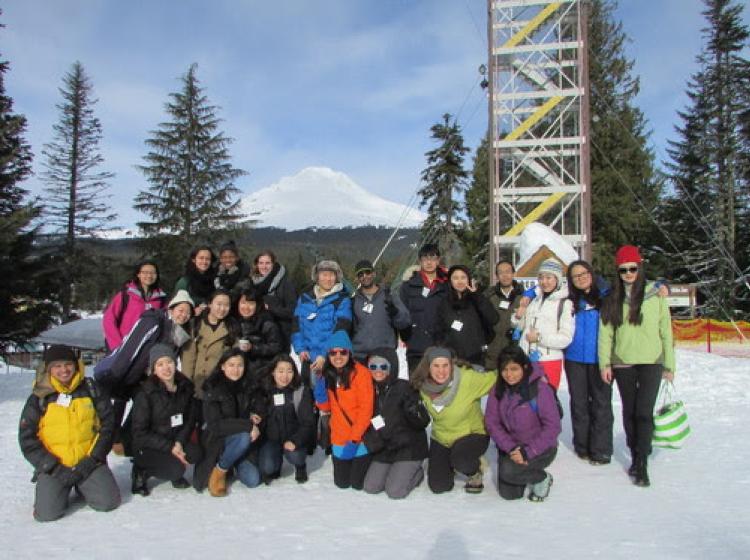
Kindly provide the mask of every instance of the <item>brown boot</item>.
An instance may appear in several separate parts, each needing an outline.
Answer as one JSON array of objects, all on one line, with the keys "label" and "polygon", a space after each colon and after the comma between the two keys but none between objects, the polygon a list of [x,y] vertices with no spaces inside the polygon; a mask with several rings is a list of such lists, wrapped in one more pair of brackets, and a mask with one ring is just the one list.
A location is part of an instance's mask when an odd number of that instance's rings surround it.
[{"label": "brown boot", "polygon": [[226,472],[217,466],[212,471],[208,483],[208,489],[210,494],[215,497],[223,497],[227,495],[226,482]]}]

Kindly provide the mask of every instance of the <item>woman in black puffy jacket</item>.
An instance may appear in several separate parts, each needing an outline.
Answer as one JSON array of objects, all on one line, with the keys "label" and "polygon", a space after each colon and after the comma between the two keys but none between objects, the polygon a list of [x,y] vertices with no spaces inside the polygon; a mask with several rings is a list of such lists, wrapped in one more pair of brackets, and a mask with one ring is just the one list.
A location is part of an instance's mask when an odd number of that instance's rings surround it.
[{"label": "woman in black puffy jacket", "polygon": [[132,411],[133,465],[131,478],[133,494],[149,495],[147,480],[149,476],[170,480],[174,488],[185,488],[189,486],[183,476],[188,464],[194,464],[201,459],[202,453],[199,445],[190,441],[197,422],[197,405],[193,396],[194,390],[192,382],[176,370],[174,350],[170,345],[159,343],[152,347],[149,353],[149,370],[151,374],[143,383],[135,398]]},{"label": "woman in black puffy jacket", "polygon": [[280,476],[282,464],[284,458],[295,467],[295,478],[299,484],[308,481],[306,465],[307,448],[314,443],[316,434],[316,421],[311,390],[303,384],[300,374],[293,360],[287,354],[279,354],[269,366],[269,373],[262,378],[268,403],[268,411],[263,425],[264,439],[259,452],[259,467],[264,481],[268,484],[271,480]]},{"label": "woman in black puffy jacket", "polygon": [[262,297],[256,288],[251,286],[242,290],[236,304],[235,308],[239,326],[239,348],[243,351],[246,362],[246,370],[256,384],[260,381],[261,372],[267,370],[267,365],[282,351],[283,341],[281,330],[269,312],[265,310]]},{"label": "woman in black puffy jacket", "polygon": [[425,430],[431,419],[421,400],[419,393],[405,380],[399,378],[399,362],[395,350],[388,348],[381,348],[368,355],[367,364],[373,379],[375,393],[373,415],[370,426],[364,437],[364,442],[373,457],[364,481],[364,490],[369,493],[378,493],[384,490],[389,497],[395,499],[404,498],[424,479],[423,462],[428,455],[428,444]]}]

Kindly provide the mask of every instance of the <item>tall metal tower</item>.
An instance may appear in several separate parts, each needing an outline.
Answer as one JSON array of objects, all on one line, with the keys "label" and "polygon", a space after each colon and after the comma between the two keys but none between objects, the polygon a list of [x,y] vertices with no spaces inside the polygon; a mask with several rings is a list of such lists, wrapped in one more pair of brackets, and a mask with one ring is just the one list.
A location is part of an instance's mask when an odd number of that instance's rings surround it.
[{"label": "tall metal tower", "polygon": [[511,253],[517,261],[519,236],[525,226],[532,222],[541,222],[551,227],[577,248],[583,258],[591,259],[590,189],[588,129],[589,120],[587,43],[585,10],[586,0],[488,0],[489,70],[490,199],[491,203],[490,221],[491,261],[495,263],[500,255]]}]

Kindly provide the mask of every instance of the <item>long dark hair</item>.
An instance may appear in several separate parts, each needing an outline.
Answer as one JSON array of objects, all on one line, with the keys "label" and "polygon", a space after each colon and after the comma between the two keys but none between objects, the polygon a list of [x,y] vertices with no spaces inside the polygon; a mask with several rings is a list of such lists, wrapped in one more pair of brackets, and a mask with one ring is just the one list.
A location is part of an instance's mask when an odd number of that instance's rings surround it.
[{"label": "long dark hair", "polygon": [[[603,300],[600,317],[604,324],[610,324],[617,328],[621,326],[624,320],[622,312],[624,300],[626,296],[625,287],[618,270],[617,275],[612,292]],[[640,325],[642,321],[641,307],[643,302],[646,282],[644,263],[638,263],[638,272],[635,281],[632,286],[629,301],[629,309],[628,322],[632,325]]]},{"label": "long dark hair", "polygon": [[[593,268],[586,260],[577,260],[570,263],[567,270],[567,282],[569,297],[573,304],[573,313],[575,314],[578,310],[582,300],[597,309],[601,308],[602,298],[597,282],[597,278]],[[583,267],[591,275],[592,283],[588,294],[574,286],[572,271],[575,266]]]},{"label": "long dark hair", "polygon": [[287,354],[282,353],[276,355],[270,363],[264,368],[263,383],[267,391],[271,392],[276,389],[276,384],[273,376],[273,372],[279,363],[290,363],[293,371],[293,376],[291,381],[287,387],[292,390],[295,390],[300,387],[302,383],[302,379],[296,364],[292,358]]},{"label": "long dark hair", "polygon": [[211,263],[205,274],[213,272],[215,267],[216,259],[216,255],[210,246],[206,245],[200,245],[195,247],[191,250],[187,261],[185,270],[187,275],[194,274],[203,274],[196,267],[194,262],[193,262],[197,255],[201,251],[207,251],[210,253]]},{"label": "long dark hair", "polygon": [[529,379],[533,371],[533,366],[529,358],[522,348],[513,344],[503,349],[499,355],[497,361],[498,374],[495,389],[495,395],[499,401],[504,394],[510,387],[502,376],[502,370],[510,363],[517,363],[522,367],[524,374],[518,385],[518,389],[523,401],[529,400]]},{"label": "long dark hair", "polygon": [[459,264],[460,265],[454,265],[450,267],[447,274],[449,299],[453,303],[454,303],[467,298],[466,297],[470,292],[468,286],[461,297],[458,291],[453,288],[451,281],[452,274],[457,271],[463,271],[467,276],[467,280],[470,285],[472,282],[472,275],[470,270],[467,266]]},{"label": "long dark hair", "polygon": [[149,290],[153,292],[161,288],[160,283],[160,276],[158,264],[153,259],[145,259],[138,262],[135,266],[131,277],[127,283],[132,282],[136,285],[139,291],[145,296],[145,292],[138,277],[139,272],[143,266],[150,265],[154,267],[156,272],[156,277],[153,283],[149,286]]},{"label": "long dark hair", "polygon": [[326,355],[326,360],[323,369],[323,375],[326,379],[327,387],[334,390],[340,380],[342,386],[346,389],[349,389],[351,381],[351,377],[355,367],[355,361],[351,350],[349,350],[348,361],[340,371],[332,364],[328,355]]}]

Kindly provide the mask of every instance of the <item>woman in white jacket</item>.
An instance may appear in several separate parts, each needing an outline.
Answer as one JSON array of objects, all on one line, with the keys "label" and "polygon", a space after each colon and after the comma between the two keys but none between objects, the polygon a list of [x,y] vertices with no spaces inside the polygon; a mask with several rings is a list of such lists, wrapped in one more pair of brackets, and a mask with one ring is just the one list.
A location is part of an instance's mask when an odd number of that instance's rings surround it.
[{"label": "woman in white jacket", "polygon": [[563,268],[560,262],[554,259],[547,259],[539,266],[537,296],[531,301],[522,317],[513,316],[513,321],[522,331],[519,345],[528,354],[532,361],[538,361],[552,387],[557,390],[560,383],[563,360],[563,351],[571,342],[573,338],[575,323],[572,311],[572,303],[568,298],[568,288],[562,286]]}]

